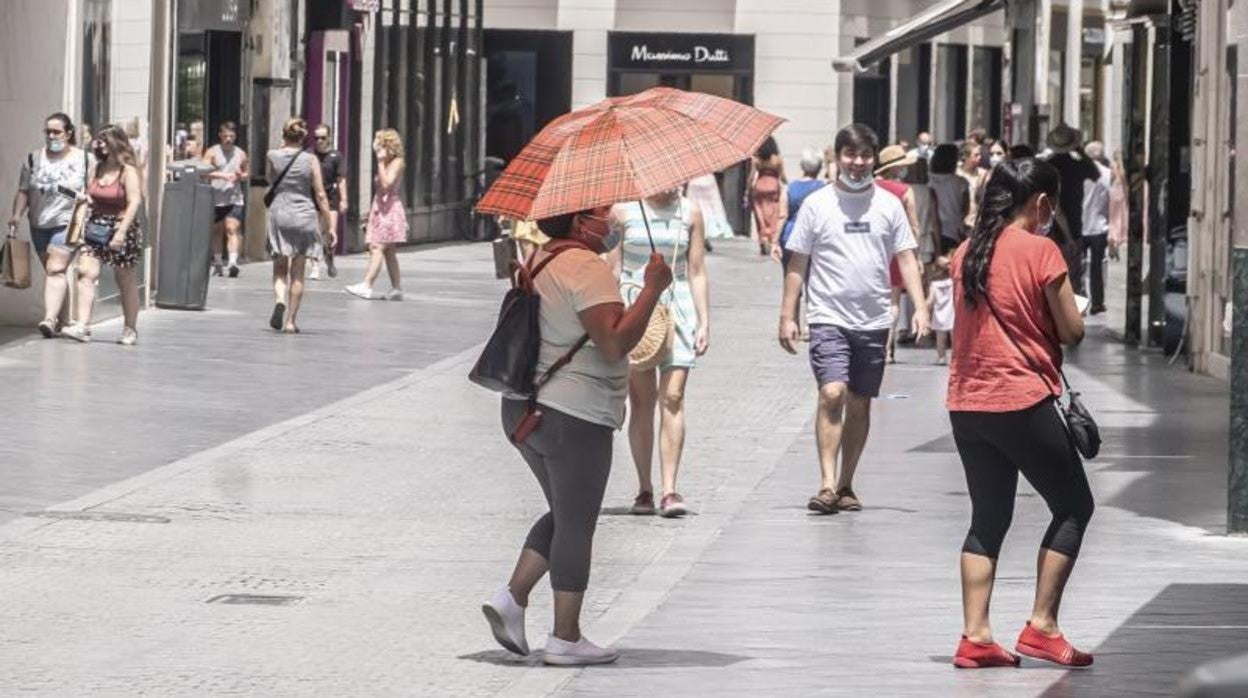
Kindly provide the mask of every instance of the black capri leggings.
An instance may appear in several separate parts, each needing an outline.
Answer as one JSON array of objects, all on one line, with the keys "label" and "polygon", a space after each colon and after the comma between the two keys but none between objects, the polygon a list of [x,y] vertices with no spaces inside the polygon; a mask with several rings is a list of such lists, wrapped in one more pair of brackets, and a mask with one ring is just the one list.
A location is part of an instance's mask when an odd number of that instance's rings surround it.
[{"label": "black capri leggings", "polygon": [[[612,462],[613,430],[606,426],[589,422],[542,405],[543,418],[540,425],[518,449],[540,484],[550,510],[534,523],[524,545],[548,560],[552,589],[559,591],[580,592],[586,589],[589,576],[592,541]],[[510,434],[527,411],[527,401],[502,399],[502,422],[505,433]]]},{"label": "black capri leggings", "polygon": [[950,415],[954,437],[963,465],[973,509],[971,526],[962,551],[996,559],[1011,522],[1015,502],[1018,472],[1022,474],[1043,498],[1052,514],[1052,520],[1042,541],[1042,547],[1077,558],[1085,530],[1094,510],[1094,503],[1085,470],[1051,397],[1028,409],[1003,413],[952,411]]}]

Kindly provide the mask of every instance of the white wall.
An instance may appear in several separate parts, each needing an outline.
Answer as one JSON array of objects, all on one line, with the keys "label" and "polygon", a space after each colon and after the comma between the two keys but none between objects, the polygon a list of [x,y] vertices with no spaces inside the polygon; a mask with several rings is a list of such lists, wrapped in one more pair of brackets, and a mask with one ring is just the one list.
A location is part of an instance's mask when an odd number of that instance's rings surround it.
[{"label": "white wall", "polygon": [[111,76],[110,115],[113,123],[123,123],[135,117],[139,117],[141,126],[146,128],[151,77],[150,64],[151,38],[151,0],[113,0],[111,60]]},{"label": "white wall", "polygon": [[[67,82],[66,60],[69,10],[68,0],[3,0],[0,4],[0,50],[6,58],[0,62],[0,122],[7,137],[0,139],[0,197],[7,222],[11,201],[16,189],[21,163],[27,153],[41,145],[43,120],[50,113],[66,110],[76,121],[78,116],[65,101]],[[22,291],[0,287],[0,324],[34,324],[42,315],[42,276],[39,264],[35,261],[32,287]],[[29,240],[29,231],[24,221],[19,232],[23,239]]]}]

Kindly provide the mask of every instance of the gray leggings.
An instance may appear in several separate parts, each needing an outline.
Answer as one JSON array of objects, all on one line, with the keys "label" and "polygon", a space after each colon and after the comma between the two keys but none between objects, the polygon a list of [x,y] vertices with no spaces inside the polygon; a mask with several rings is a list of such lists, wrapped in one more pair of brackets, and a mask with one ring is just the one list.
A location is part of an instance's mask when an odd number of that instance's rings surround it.
[{"label": "gray leggings", "polygon": [[[540,425],[518,449],[539,482],[551,510],[534,522],[524,546],[548,560],[552,588],[557,591],[582,592],[588,583],[593,537],[612,462],[613,430],[542,405],[543,418]],[[527,403],[519,400],[502,399],[502,423],[505,434],[509,434],[527,411]]]}]

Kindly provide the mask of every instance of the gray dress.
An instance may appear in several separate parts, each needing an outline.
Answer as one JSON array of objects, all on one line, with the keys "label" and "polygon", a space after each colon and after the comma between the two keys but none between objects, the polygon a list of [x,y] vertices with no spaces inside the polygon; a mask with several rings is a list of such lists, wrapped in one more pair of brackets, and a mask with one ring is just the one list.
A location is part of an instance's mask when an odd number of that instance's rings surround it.
[{"label": "gray dress", "polygon": [[314,155],[296,149],[283,147],[269,151],[267,155],[271,181],[277,178],[293,157],[299,157],[277,187],[273,202],[268,212],[267,223],[268,246],[272,255],[291,257],[300,255],[319,260],[322,255],[322,241],[320,220],[312,189],[312,170],[320,165]]}]

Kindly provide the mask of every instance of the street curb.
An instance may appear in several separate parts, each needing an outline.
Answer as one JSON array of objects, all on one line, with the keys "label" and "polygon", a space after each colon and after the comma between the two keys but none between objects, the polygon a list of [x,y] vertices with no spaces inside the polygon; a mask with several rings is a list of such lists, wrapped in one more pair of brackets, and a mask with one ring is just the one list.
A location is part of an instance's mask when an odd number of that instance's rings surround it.
[{"label": "street curb", "polygon": [[[609,605],[603,615],[587,624],[588,634],[598,644],[615,645],[659,607],[742,509],[746,500],[781,463],[785,453],[795,440],[809,431],[813,409],[809,401],[803,400],[775,423],[789,426],[776,428],[740,461],[752,467],[737,469],[696,517],[686,518],[686,530],[672,540]],[[538,665],[530,667],[517,679],[495,695],[507,698],[537,698],[555,694],[587,669],[572,670]],[[588,669],[592,671],[618,671],[609,665]],[[627,664],[628,648],[623,648],[621,661]]]},{"label": "street curb", "polygon": [[[188,472],[220,462],[224,457],[253,448],[263,443],[337,415],[344,411],[392,393],[412,387],[456,367],[474,361],[484,346],[483,342],[396,379],[373,387],[317,409],[277,423],[122,481],[100,488],[80,497],[47,508],[41,511],[82,512],[100,508],[152,485],[176,478]],[[58,520],[21,515],[0,527],[0,542],[11,541],[57,524]]]}]

